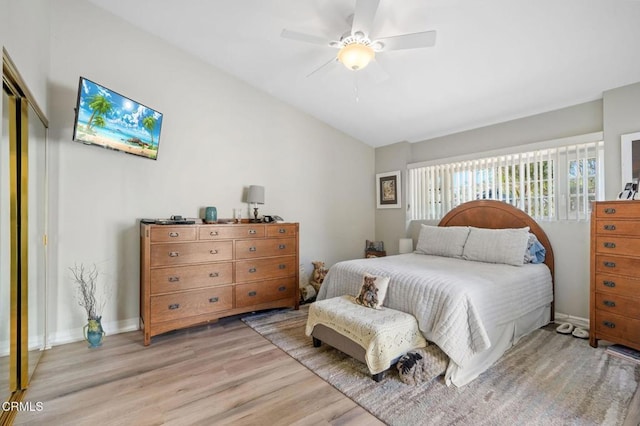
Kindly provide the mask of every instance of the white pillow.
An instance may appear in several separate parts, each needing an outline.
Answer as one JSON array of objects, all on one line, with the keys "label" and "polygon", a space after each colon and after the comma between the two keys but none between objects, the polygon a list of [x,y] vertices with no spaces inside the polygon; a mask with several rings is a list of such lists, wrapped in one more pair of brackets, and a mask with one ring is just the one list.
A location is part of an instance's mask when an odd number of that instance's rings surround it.
[{"label": "white pillow", "polygon": [[468,237],[465,244],[462,257],[467,260],[477,261],[491,263],[499,263],[517,266],[522,266],[525,253],[527,249],[529,237],[529,227],[522,228],[500,229],[488,229],[471,227]]},{"label": "white pillow", "polygon": [[423,254],[450,257],[461,258],[463,254],[463,249],[469,233],[469,227],[465,226],[453,226],[449,227],[431,226],[422,224],[420,233],[415,252]]},{"label": "white pillow", "polygon": [[377,309],[382,309],[383,304],[387,293],[388,286],[390,279],[389,277],[378,276],[365,273],[363,276],[363,280],[359,295],[355,298],[355,302],[366,307]]}]

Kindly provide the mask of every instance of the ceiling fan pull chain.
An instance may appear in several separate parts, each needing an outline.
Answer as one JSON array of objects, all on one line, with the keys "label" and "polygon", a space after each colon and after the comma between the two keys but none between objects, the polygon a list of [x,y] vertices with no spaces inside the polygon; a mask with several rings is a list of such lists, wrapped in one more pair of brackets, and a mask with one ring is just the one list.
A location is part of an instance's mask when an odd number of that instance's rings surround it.
[{"label": "ceiling fan pull chain", "polygon": [[358,85],[357,74],[354,74],[354,92],[355,102],[358,103],[359,103],[359,94]]}]

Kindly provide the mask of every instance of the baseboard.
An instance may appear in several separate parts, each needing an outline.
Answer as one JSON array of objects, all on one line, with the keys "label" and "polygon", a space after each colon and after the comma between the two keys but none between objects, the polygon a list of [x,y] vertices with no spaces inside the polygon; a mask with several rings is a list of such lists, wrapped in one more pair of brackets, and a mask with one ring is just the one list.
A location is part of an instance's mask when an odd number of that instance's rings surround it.
[{"label": "baseboard", "polygon": [[[84,340],[83,326],[76,328],[54,333],[50,337],[48,349],[51,347]],[[137,318],[124,320],[107,322],[101,322],[106,335],[106,339],[110,335],[139,330],[139,319]]]},{"label": "baseboard", "polygon": [[573,324],[575,326],[589,330],[589,318],[583,318],[556,312],[555,315],[555,323],[558,324],[566,322]]}]

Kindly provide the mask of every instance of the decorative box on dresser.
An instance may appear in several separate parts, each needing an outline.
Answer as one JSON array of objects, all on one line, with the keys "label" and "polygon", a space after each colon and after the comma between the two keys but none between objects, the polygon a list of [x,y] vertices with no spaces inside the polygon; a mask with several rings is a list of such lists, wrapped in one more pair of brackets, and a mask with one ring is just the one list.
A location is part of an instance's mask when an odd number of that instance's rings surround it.
[{"label": "decorative box on dresser", "polygon": [[606,201],[608,202],[594,202],[591,220],[591,280],[590,303],[590,345],[596,348],[600,339],[620,344],[640,350],[640,201]]},{"label": "decorative box on dresser", "polygon": [[149,345],[152,337],[166,332],[199,324],[226,316],[266,309],[284,307],[299,308],[299,223],[266,224],[262,223],[174,225],[141,224],[140,318],[144,334],[144,344]]}]

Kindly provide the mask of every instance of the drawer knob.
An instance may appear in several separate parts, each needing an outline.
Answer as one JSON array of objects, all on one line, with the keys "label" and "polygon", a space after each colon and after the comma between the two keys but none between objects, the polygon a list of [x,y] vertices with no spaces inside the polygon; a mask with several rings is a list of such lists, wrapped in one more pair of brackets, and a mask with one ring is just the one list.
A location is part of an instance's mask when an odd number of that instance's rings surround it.
[{"label": "drawer knob", "polygon": [[615,324],[615,323],[608,321],[603,321],[603,325],[609,328],[613,328],[612,329],[616,327]]},{"label": "drawer knob", "polygon": [[211,303],[215,303],[219,301],[219,298],[217,297],[211,297],[210,299],[209,297],[209,302]]},{"label": "drawer knob", "polygon": [[214,278],[219,277],[219,273],[217,272],[213,272],[209,274],[209,277]]},{"label": "drawer knob", "polygon": [[170,304],[168,307],[169,310],[174,310],[179,308],[181,306],[177,303],[173,304]]},{"label": "drawer knob", "polygon": [[170,232],[169,235],[169,237],[176,238],[174,237],[179,237],[179,233],[177,232]]},{"label": "drawer knob", "polygon": [[286,269],[286,265],[284,264],[279,264],[278,267],[280,270]]},{"label": "drawer knob", "polygon": [[617,304],[613,301],[606,300],[602,302],[604,303],[603,304],[608,307],[615,307],[616,305]]},{"label": "drawer knob", "polygon": [[614,214],[616,213],[616,209],[614,208],[605,208],[604,211],[605,214]]},{"label": "drawer knob", "polygon": [[179,256],[179,252],[170,252],[169,255],[169,257],[177,257]]},{"label": "drawer knob", "polygon": [[278,291],[281,292],[282,292],[286,291],[287,287],[285,286],[280,286],[279,288],[278,286]]},{"label": "drawer knob", "polygon": [[208,251],[213,255],[218,254],[218,250],[212,250]]},{"label": "drawer knob", "polygon": [[255,291],[250,291],[249,293],[248,291],[248,296],[253,297],[257,295],[257,292]]},{"label": "drawer knob", "polygon": [[258,249],[254,246],[253,246],[249,248],[249,252],[256,252],[257,250]]},{"label": "drawer knob", "polygon": [[612,231],[616,230],[616,226],[612,224],[606,224],[608,225],[604,225],[604,230],[611,231]]},{"label": "drawer knob", "polygon": [[615,248],[616,246],[616,244],[612,242],[606,242],[603,244],[605,248]]},{"label": "drawer knob", "polygon": [[168,281],[172,283],[179,282],[180,280],[181,279],[177,276],[172,276],[168,278]]},{"label": "drawer knob", "polygon": [[616,267],[616,263],[614,262],[609,261],[605,261],[604,264],[604,266],[610,268],[614,268]]},{"label": "drawer knob", "polygon": [[286,245],[284,244],[281,244],[277,247],[281,250],[286,248]]},{"label": "drawer knob", "polygon": [[218,231],[210,231],[210,236],[217,236],[219,235]]},{"label": "drawer knob", "polygon": [[278,232],[281,234],[282,234],[286,233],[286,229],[284,228],[279,228]]},{"label": "drawer knob", "polygon": [[251,268],[247,271],[250,273],[254,273],[258,270],[255,268]]},{"label": "drawer knob", "polygon": [[603,285],[610,288],[614,288],[616,286],[615,282],[611,281],[603,281]]},{"label": "drawer knob", "polygon": [[247,232],[252,235],[257,234],[257,231],[255,229],[251,229]]}]

